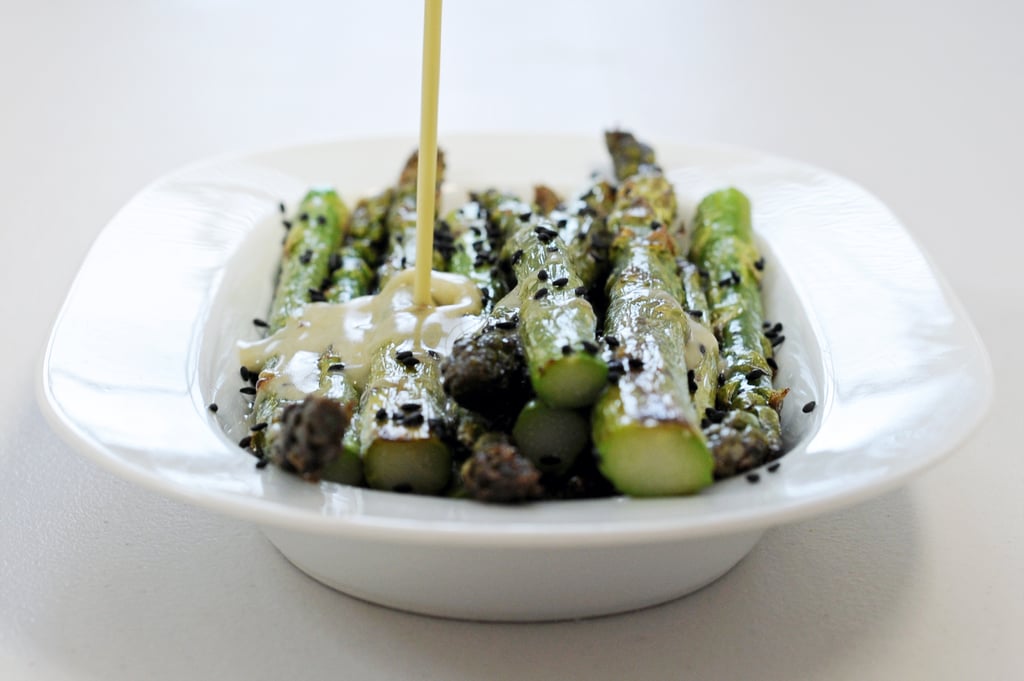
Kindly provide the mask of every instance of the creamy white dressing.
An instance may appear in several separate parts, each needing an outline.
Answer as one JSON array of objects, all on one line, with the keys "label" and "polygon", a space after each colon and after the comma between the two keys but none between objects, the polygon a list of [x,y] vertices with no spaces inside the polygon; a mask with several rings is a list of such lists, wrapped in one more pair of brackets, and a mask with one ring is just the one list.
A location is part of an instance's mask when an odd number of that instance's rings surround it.
[{"label": "creamy white dressing", "polygon": [[284,327],[265,339],[238,343],[240,363],[249,368],[264,367],[273,356],[282,358],[273,368],[264,369],[260,375],[260,382],[269,382],[271,389],[284,399],[295,400],[316,391],[319,386],[318,357],[329,349],[344,365],[344,373],[360,389],[366,382],[373,353],[385,343],[396,342],[415,353],[424,355],[431,351],[444,355],[449,354],[455,340],[480,328],[482,323],[480,290],[467,277],[449,273],[432,272],[430,282],[431,305],[417,306],[413,302],[414,269],[407,269],[395,275],[377,295],[360,297],[344,303],[310,303],[287,321]]},{"label": "creamy white dressing", "polygon": [[688,322],[687,341],[684,347],[685,361],[688,369],[697,369],[705,357],[700,351],[700,345],[704,346],[707,353],[717,354],[719,349],[717,340],[710,328],[700,321],[691,318]]}]

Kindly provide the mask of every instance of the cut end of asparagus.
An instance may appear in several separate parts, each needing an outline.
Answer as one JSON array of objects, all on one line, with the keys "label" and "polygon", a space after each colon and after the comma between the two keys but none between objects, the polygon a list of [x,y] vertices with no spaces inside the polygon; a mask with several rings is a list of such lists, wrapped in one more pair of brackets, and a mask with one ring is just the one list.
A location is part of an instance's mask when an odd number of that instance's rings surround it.
[{"label": "cut end of asparagus", "polygon": [[581,352],[554,360],[534,371],[530,376],[537,396],[550,406],[564,408],[578,408],[593,404],[607,383],[608,368],[605,362],[597,356]]},{"label": "cut end of asparagus", "polygon": [[676,423],[662,423],[649,426],[638,424],[621,427],[599,445],[600,472],[611,481],[618,491],[634,497],[649,497],[694,494],[712,483],[714,464],[712,456],[700,435],[684,425]]},{"label": "cut end of asparagus", "polygon": [[343,451],[335,460],[324,468],[321,474],[321,479],[332,482],[349,485],[360,485],[363,479],[362,461],[356,452]]},{"label": "cut end of asparagus", "polygon": [[452,458],[449,448],[438,440],[421,440],[417,441],[380,439],[372,443],[364,455],[363,468],[367,484],[374,489],[422,494],[438,494],[447,486],[451,474]]},{"label": "cut end of asparagus", "polygon": [[573,409],[551,407],[538,400],[532,400],[520,413],[513,429],[513,436],[520,451],[542,472],[560,475],[565,473],[588,444],[590,437],[590,423],[585,414]]}]

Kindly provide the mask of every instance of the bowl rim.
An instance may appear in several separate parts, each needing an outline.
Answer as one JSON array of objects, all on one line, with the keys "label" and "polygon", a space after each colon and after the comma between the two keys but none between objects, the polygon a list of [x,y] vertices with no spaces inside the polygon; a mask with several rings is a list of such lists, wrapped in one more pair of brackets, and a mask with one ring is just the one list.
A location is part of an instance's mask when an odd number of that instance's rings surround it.
[{"label": "bowl rim", "polygon": [[[657,520],[618,521],[614,523],[546,520],[540,522],[521,506],[491,508],[486,519],[441,521],[356,514],[328,515],[294,507],[278,501],[213,490],[188,488],[126,459],[87,431],[64,409],[52,383],[52,354],[81,275],[116,216],[93,244],[55,320],[41,358],[36,398],[53,429],[81,454],[119,477],[170,497],[256,523],[314,535],[339,535],[366,540],[455,545],[524,546],[570,546],[650,543],[758,530],[849,506],[894,489],[949,454],[977,429],[992,400],[992,369],[978,333],[945,280],[894,216],[892,224],[926,260],[927,270],[963,334],[962,345],[973,354],[972,376],[978,393],[968,417],[952,430],[943,450],[915,458],[889,470],[885,476],[821,494],[810,494],[765,508],[756,503],[747,508],[716,512],[712,517],[667,516]],[[349,144],[415,142],[406,136],[361,137],[357,136],[218,155],[182,167],[147,184],[126,203],[123,211],[164,183],[190,175],[194,171],[286,153],[301,154],[312,150]],[[871,199],[877,200],[857,184],[799,161],[734,145],[689,143],[672,140],[653,140],[657,148],[668,145],[766,158],[837,179]],[[686,499],[633,499],[618,497],[610,499],[541,502],[551,510],[567,504],[579,510],[596,505],[612,508],[636,507],[671,510]],[[443,135],[449,139],[584,139],[582,135],[504,132]],[[467,500],[421,498],[424,504],[475,504]],[[356,490],[369,498],[398,496],[388,492]]]}]

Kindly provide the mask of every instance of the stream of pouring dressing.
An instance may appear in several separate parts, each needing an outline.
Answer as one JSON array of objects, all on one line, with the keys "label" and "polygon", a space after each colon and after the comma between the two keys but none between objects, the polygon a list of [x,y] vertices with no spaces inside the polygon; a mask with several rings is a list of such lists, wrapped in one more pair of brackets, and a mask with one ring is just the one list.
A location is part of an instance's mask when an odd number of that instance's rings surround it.
[{"label": "stream of pouring dressing", "polygon": [[270,376],[265,370],[260,380],[269,380],[273,391],[285,400],[297,400],[318,390],[320,380],[318,367],[319,357],[328,347],[343,360],[345,374],[361,389],[366,384],[372,355],[386,342],[396,342],[422,358],[429,353],[448,354],[455,340],[482,327],[480,291],[468,278],[455,274],[432,272],[437,158],[437,115],[440,60],[441,0],[425,0],[421,106],[420,144],[418,157],[417,216],[415,269],[405,270],[394,276],[377,295],[364,296],[342,304],[309,303],[280,330],[263,340],[239,343],[241,365],[248,367],[264,366],[271,357],[280,356],[282,361]]}]

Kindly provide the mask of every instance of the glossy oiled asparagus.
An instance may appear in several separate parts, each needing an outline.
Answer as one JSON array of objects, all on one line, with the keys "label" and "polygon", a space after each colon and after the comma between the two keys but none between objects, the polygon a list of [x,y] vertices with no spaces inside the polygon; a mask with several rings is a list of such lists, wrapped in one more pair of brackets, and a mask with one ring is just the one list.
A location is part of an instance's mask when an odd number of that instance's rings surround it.
[{"label": "glossy oiled asparagus", "polygon": [[[416,200],[418,169],[418,153],[413,153],[403,168],[386,219],[387,244],[383,261],[378,270],[378,286],[382,288],[390,278],[399,272],[415,266],[416,242],[416,225],[417,219]],[[439,150],[437,161],[437,186],[439,190],[445,174],[445,160],[443,152]],[[443,270],[444,264],[442,252],[435,250],[432,269]]]},{"label": "glossy oiled asparagus", "polygon": [[535,215],[528,205],[516,200],[485,195],[481,198],[499,232],[509,235],[501,253],[517,281],[511,296],[518,301],[520,334],[534,390],[541,399],[554,407],[579,407],[592,404],[605,384],[608,366],[598,355],[595,341],[596,314],[584,296],[585,288],[574,263],[552,223]]},{"label": "glossy oiled asparagus", "polygon": [[617,382],[602,395],[593,409],[593,439],[600,458],[600,471],[621,491],[638,497],[694,493],[712,482],[713,461],[702,434],[689,386],[683,340],[688,334],[688,318],[682,306],[684,291],[676,266],[676,243],[666,226],[675,220],[676,202],[672,187],[653,164],[653,153],[626,133],[610,133],[606,139],[619,177],[625,179],[608,224],[618,234],[611,248],[613,267],[607,286],[609,304],[605,325],[606,338],[619,368]]},{"label": "glossy oiled asparagus", "polygon": [[[291,316],[313,300],[322,297],[321,287],[329,272],[331,255],[341,242],[344,226],[348,218],[348,210],[334,189],[312,189],[302,200],[284,243],[280,269],[268,320],[268,332],[272,333],[280,329]],[[250,440],[250,448],[259,455],[268,453],[268,433],[273,436],[283,403],[273,387],[273,380],[283,358],[276,356],[269,359],[263,367],[247,367],[253,371],[259,370],[256,392],[250,416],[250,425],[254,428]]]},{"label": "glossy oiled asparagus", "polygon": [[779,413],[786,391],[773,389],[772,381],[773,371],[768,362],[773,353],[772,345],[762,330],[763,310],[760,289],[761,273],[764,265],[754,241],[748,199],[737,189],[725,189],[705,197],[699,205],[695,220],[690,259],[707,274],[706,288],[713,326],[719,341],[722,380],[717,393],[717,405],[721,410],[708,413],[707,435],[716,457],[716,476],[727,476],[761,464],[781,453],[782,443]]},{"label": "glossy oiled asparagus", "polygon": [[392,342],[384,345],[377,351],[371,364],[369,377],[360,401],[360,442],[364,475],[368,485],[377,489],[432,494],[442,491],[448,483],[451,474],[452,454],[446,441],[451,425],[451,411],[441,385],[438,361],[431,353],[403,348],[402,344]]}]

